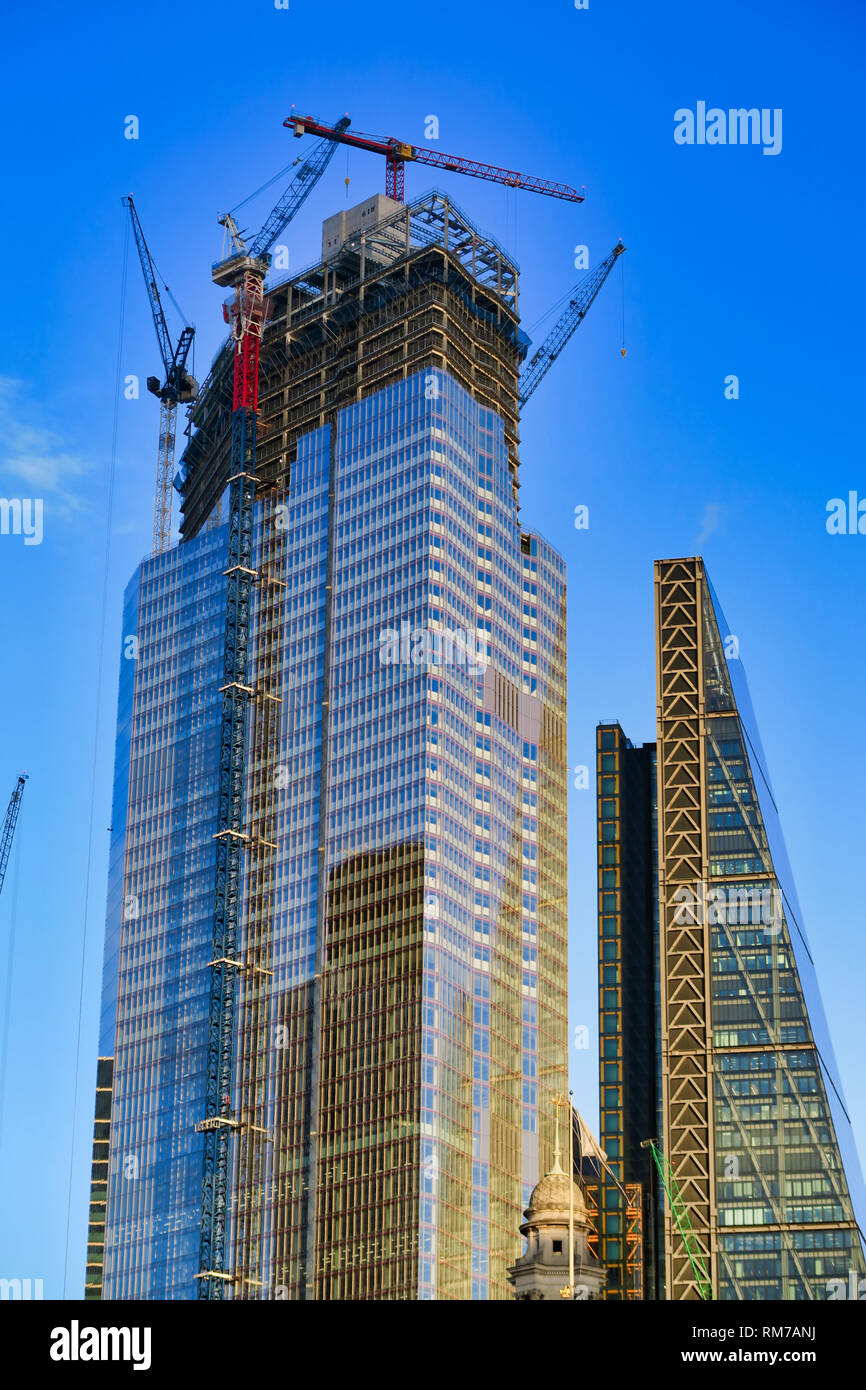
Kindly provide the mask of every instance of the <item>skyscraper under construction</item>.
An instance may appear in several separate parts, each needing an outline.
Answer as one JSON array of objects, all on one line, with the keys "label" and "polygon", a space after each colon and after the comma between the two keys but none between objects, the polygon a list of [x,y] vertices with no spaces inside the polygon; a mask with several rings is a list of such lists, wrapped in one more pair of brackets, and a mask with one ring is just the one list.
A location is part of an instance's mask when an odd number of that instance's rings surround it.
[{"label": "skyscraper under construction", "polygon": [[[196,1299],[204,1276],[227,1298],[509,1298],[506,1270],[519,1252],[520,1211],[552,1157],[551,1113],[538,1091],[567,1088],[566,920],[565,579],[563,560],[519,519],[518,374],[527,346],[518,324],[518,267],[447,198],[434,192],[405,205],[379,195],[324,223],[321,262],[265,291],[252,540],[249,705],[241,779],[243,830],[219,830],[232,450],[232,344],[221,350],[197,399],[177,485],[182,499],[181,543],[140,564],[125,594],[87,1280],[88,1297]],[[201,1269],[203,1167],[208,1125],[218,1123],[228,1144],[225,1269]],[[205,1121],[212,971],[234,979],[231,1078],[217,1120]],[[236,832],[241,854],[237,950],[215,963],[213,925],[217,836]]]},{"label": "skyscraper under construction", "polygon": [[[651,1296],[672,1299],[831,1299],[862,1296],[864,1280],[862,1178],[795,889],[735,636],[731,632],[700,558],[657,561],[655,571],[657,742],[634,748],[617,724],[598,729],[599,977],[601,1139],[617,1177],[644,1189],[646,1282]],[[609,1290],[626,1289],[621,1202],[613,1186],[600,1196],[600,1251],[603,1262],[622,1267],[620,1279],[608,1277]]]}]

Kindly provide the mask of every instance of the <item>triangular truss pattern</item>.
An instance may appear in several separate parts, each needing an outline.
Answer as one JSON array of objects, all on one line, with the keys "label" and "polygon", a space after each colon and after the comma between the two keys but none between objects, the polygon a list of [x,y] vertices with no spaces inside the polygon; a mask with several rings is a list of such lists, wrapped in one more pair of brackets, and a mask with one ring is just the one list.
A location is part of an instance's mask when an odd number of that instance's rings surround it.
[{"label": "triangular truss pattern", "polygon": [[[826,1064],[819,1055],[797,964],[799,933],[791,928],[791,896],[777,875],[761,804],[762,783],[751,764],[755,746],[743,724],[727,659],[736,657],[736,642],[726,631],[700,559],[656,563],[660,951],[663,1141],[717,1298],[827,1298],[828,1276],[846,1279],[849,1268],[865,1274],[861,1244],[825,1082]],[[667,1297],[678,1300],[702,1297],[680,1230],[666,1212]],[[693,895],[691,916],[683,913],[683,888]]]},{"label": "triangular truss pattern", "polygon": [[[702,877],[704,856],[702,820],[699,635],[701,619],[696,561],[681,561],[656,570],[657,670],[661,960],[661,1007],[664,1126],[663,1146],[688,1211],[696,1245],[707,1268],[711,1269],[712,1243],[711,1101],[709,1077],[707,964],[704,932],[700,924],[681,925],[678,890],[691,886]],[[666,1224],[668,1298],[677,1299],[702,1298],[689,1253],[668,1210]]]}]

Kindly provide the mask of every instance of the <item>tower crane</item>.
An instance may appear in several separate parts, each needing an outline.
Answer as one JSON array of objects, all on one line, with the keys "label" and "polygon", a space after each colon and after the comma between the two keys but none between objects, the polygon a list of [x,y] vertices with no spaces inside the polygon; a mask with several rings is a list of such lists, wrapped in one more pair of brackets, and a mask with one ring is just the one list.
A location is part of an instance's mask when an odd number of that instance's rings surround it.
[{"label": "tower crane", "polygon": [[522,409],[586,315],[617,260],[626,249],[620,241],[600,264],[575,287],[568,305],[541,346],[521,372],[519,380],[519,404]]},{"label": "tower crane", "polygon": [[19,776],[8,805],[0,838],[0,893],[4,882],[14,834],[20,809],[24,788],[28,775],[24,773]]},{"label": "tower crane", "polygon": [[389,137],[375,137],[347,130],[348,121],[329,126],[310,116],[300,116],[293,111],[283,124],[299,137],[307,133],[354,147],[383,155],[386,161],[386,195],[399,202],[404,202],[405,163],[414,162],[484,179],[577,203],[584,201],[584,193],[565,184],[547,180],[489,164],[439,152],[423,146],[417,146]]},{"label": "tower crane", "polygon": [[[251,599],[253,579],[253,545],[259,353],[266,313],[263,288],[271,260],[269,251],[280,231],[292,220],[330,162],[337,146],[328,138],[314,147],[255,238],[248,247],[229,213],[219,219],[231,238],[233,252],[212,267],[215,284],[234,288],[234,297],[225,310],[234,337],[232,434],[229,476],[229,533],[219,766],[216,842],[216,868],[208,1028],[205,1118],[195,1128],[204,1135],[203,1174],[198,1281],[200,1299],[219,1300],[232,1277],[226,1270],[226,1220],[229,1138],[241,1126],[231,1113],[236,973],[244,966],[237,958],[242,848],[251,842],[243,829],[244,766],[248,703],[255,692],[250,683]],[[341,130],[350,124],[347,115],[332,129]]]},{"label": "tower crane", "polygon": [[[308,132],[329,140],[383,155],[386,161],[386,195],[399,202],[404,201],[406,163],[415,162],[578,203],[584,201],[584,193],[567,185],[400,141],[393,137],[375,137],[347,130],[348,120],[329,126],[313,117],[298,114],[293,111],[283,124],[299,138]],[[601,264],[575,288],[568,306],[550,334],[521,375],[520,407],[525,404],[586,314],[624,247],[621,241]]]},{"label": "tower crane", "polygon": [[146,378],[147,389],[160,400],[160,420],[153,536],[153,554],[160,554],[169,548],[171,531],[172,485],[174,463],[177,404],[192,402],[198,391],[198,384],[185,368],[195,333],[194,327],[185,323],[173,349],[158,289],[155,268],[131,194],[121,200],[129,210],[138,253],[154,323],[165,375],[163,383],[153,376]]}]

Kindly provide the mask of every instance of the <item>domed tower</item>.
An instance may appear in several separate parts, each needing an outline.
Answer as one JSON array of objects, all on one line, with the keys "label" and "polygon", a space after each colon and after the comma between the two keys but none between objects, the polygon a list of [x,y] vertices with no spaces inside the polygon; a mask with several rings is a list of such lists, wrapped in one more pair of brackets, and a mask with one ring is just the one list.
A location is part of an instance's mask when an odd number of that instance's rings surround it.
[{"label": "domed tower", "polygon": [[528,1240],[526,1251],[507,1272],[517,1300],[561,1300],[569,1297],[569,1227],[573,1220],[574,1244],[574,1300],[600,1299],[605,1277],[604,1271],[596,1258],[589,1252],[587,1241],[589,1226],[583,1194],[578,1184],[561,1167],[557,1121],[554,1163],[550,1171],[542,1177],[532,1192],[520,1232]]}]

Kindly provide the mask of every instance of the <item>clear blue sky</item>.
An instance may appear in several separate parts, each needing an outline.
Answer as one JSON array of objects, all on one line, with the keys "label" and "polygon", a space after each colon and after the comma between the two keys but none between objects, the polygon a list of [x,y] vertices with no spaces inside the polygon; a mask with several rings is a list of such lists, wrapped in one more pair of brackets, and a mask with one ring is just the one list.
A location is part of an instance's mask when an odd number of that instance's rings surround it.
[{"label": "clear blue sky", "polygon": [[[198,332],[196,374],[202,377],[225,329],[208,269],[222,247],[216,218],[291,160],[300,147],[281,126],[292,102],[330,120],[347,109],[358,129],[423,142],[425,116],[439,116],[439,148],[587,187],[580,207],[410,166],[409,196],[437,182],[519,258],[526,328],[575,282],[574,245],[588,244],[593,264],[623,236],[627,357],[622,360],[619,270],[525,412],[522,445],[522,518],[564,552],[569,568],[570,764],[592,763],[596,719],[617,716],[635,741],[653,737],[652,559],[701,552],[742,649],[855,1130],[866,1152],[866,1080],[863,1073],[863,836],[866,536],[827,536],[826,501],[866,487],[861,428],[863,291],[856,267],[864,217],[861,142],[864,17],[860,5],[736,0],[723,6],[595,0],[582,12],[571,1],[421,6],[292,0],[287,12],[267,1],[74,7],[51,0],[6,14],[3,107],[4,336],[0,354],[0,496],[43,496],[45,538],[39,547],[0,535],[4,606],[0,797],[4,803],[21,767],[30,773],[19,839],[0,904],[0,968],[4,973],[17,884],[16,943],[0,1169],[0,1276],[44,1278],[46,1297],[62,1292],[96,698],[125,192],[133,191],[159,267]],[[121,596],[126,579],[150,546],[158,404],[148,394],[121,405],[86,945],[68,1292],[82,1290]],[[570,792],[572,1025],[596,1021],[594,805],[591,792]],[[674,111],[697,105],[783,109],[783,151],[674,144]],[[340,151],[289,236],[295,269],[316,260],[322,218],[346,204],[346,153]],[[123,372],[157,373],[158,357],[137,263],[130,261]],[[382,161],[354,152],[348,163],[350,204],[385,185]],[[593,1124],[597,1117],[595,1052],[572,1053],[576,1101]],[[576,504],[590,506],[590,530],[573,530]],[[140,117],[140,140],[122,138],[126,115]],[[724,400],[724,377],[739,376],[740,400]],[[269,209],[271,192],[249,211],[255,228]]]}]

